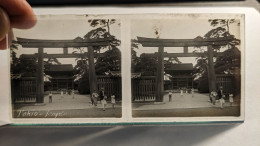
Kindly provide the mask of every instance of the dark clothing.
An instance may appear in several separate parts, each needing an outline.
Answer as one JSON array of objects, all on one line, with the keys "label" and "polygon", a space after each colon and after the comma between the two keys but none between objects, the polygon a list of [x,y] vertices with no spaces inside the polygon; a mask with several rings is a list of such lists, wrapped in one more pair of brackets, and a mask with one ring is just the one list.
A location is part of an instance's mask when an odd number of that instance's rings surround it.
[{"label": "dark clothing", "polygon": [[222,98],[222,94],[223,90],[221,93],[221,90],[218,90],[217,94],[218,96],[217,95],[218,99],[221,99]]},{"label": "dark clothing", "polygon": [[52,96],[53,95],[49,96],[49,103],[52,103]]},{"label": "dark clothing", "polygon": [[100,91],[99,94],[100,100],[103,100],[105,95],[104,91]]}]

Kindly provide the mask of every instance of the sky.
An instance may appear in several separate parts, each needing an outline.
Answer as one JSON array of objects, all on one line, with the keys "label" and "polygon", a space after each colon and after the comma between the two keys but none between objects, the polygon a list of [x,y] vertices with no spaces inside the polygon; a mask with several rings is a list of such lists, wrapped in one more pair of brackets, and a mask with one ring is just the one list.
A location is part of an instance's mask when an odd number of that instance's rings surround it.
[{"label": "sky", "polygon": [[[156,38],[158,37],[164,39],[193,39],[197,37],[197,36],[201,36],[203,37],[207,32],[213,28],[208,21],[209,20],[204,18],[202,19],[197,19],[187,18],[185,19],[148,19],[144,20],[140,19],[132,20],[131,27],[131,39],[137,39],[137,36],[141,37]],[[150,47],[143,47],[140,45],[138,50],[136,50],[138,56],[143,53],[151,53],[158,52],[158,48]],[[236,24],[231,24],[230,27],[230,33],[236,36],[236,38],[240,39],[240,27]],[[165,47],[164,51],[170,53],[181,53],[183,52],[183,48],[181,47]],[[196,58],[194,57],[179,57],[179,60],[183,63],[192,63],[194,66],[196,63]],[[195,49],[193,47],[189,47],[188,51],[191,52]],[[156,35],[155,30],[159,31],[158,32],[158,35]]]},{"label": "sky", "polygon": [[[27,30],[15,29],[13,30],[15,38],[17,37],[33,39],[37,39],[58,40],[69,40],[74,39],[79,36],[79,37],[83,37],[86,34],[91,30],[94,28],[89,25],[88,20],[90,20],[84,17],[76,16],[57,16],[53,17],[49,16],[38,16],[38,21],[36,25],[32,28]],[[116,36],[116,38],[120,39],[120,20],[116,20],[118,21],[116,23],[111,25],[110,28],[111,34]],[[32,54],[37,53],[38,49],[36,48],[22,48],[20,45],[19,48],[17,52],[17,56],[20,56],[22,54]],[[44,52],[50,54],[56,54],[63,53],[63,48],[46,48],[45,47]],[[76,63],[75,58],[59,58],[58,60],[63,64],[73,64],[74,67]],[[69,48],[69,53],[73,52],[73,48]]]},{"label": "sky", "polygon": [[[156,17],[156,19],[142,18],[136,19],[133,17],[129,25],[131,34],[122,34],[125,35],[130,35],[131,39],[136,39],[137,36],[144,37],[153,38],[157,37],[167,39],[193,39],[199,36],[204,36],[207,32],[213,28],[209,23],[207,18],[204,17],[200,18],[187,17],[181,18],[180,17],[176,18],[173,17],[169,18],[161,18]],[[14,29],[14,36],[17,37],[36,39],[60,40],[73,39],[77,37],[82,37],[91,30],[93,29],[88,22],[89,18],[82,15],[80,16],[75,15],[67,16],[68,15],[52,16],[47,15],[45,16],[38,16],[38,20],[37,24],[33,28],[26,30]],[[116,23],[111,25],[110,28],[111,34],[117,38],[122,41],[131,41],[129,40],[121,40],[120,24],[124,22],[117,19]],[[19,50],[17,51],[17,55],[26,54],[32,54],[37,53],[37,48],[22,48],[19,45]],[[236,38],[240,39],[240,27],[236,24],[230,24],[230,33],[236,36]],[[159,50],[156,48],[151,48],[139,46],[139,49],[135,51],[137,51],[137,55],[144,53],[153,53]],[[63,48],[45,48],[44,51],[45,53],[54,54],[62,53]],[[179,47],[174,48],[172,47],[166,47],[163,51],[170,53],[180,53],[184,50]],[[63,64],[71,64],[76,65],[75,58],[69,58],[63,59],[59,58],[58,60]],[[196,62],[195,57],[185,58],[178,58],[183,63],[193,63],[194,66]],[[195,48],[189,47],[189,52],[192,52]],[[131,46],[124,46],[124,49],[130,49]],[[73,52],[73,48],[69,48],[69,53]],[[154,34],[156,29],[158,31],[158,35]]]}]

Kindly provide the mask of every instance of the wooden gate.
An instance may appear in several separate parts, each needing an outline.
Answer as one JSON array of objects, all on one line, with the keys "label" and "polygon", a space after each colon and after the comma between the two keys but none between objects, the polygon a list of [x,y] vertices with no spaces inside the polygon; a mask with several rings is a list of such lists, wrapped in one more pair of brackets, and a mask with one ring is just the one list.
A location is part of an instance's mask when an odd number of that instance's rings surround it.
[{"label": "wooden gate", "polygon": [[97,76],[97,90],[100,91],[102,87],[103,89],[104,87],[105,92],[109,99],[112,94],[116,94],[115,95],[116,100],[121,100],[122,98],[122,90],[121,77],[117,77],[103,76]]},{"label": "wooden gate", "polygon": [[234,86],[235,88],[234,80],[234,76],[230,75],[216,75],[216,79],[217,89],[219,89],[221,85],[223,88],[224,93],[233,93],[234,95]]},{"label": "wooden gate", "polygon": [[12,80],[12,97],[13,103],[35,103],[36,101],[36,78],[34,77],[23,77],[21,78],[16,80]]},{"label": "wooden gate", "polygon": [[153,76],[147,76],[145,77],[144,77],[132,79],[132,100],[136,102],[149,101],[155,101],[155,94],[156,90],[155,85],[156,84],[155,77]]}]

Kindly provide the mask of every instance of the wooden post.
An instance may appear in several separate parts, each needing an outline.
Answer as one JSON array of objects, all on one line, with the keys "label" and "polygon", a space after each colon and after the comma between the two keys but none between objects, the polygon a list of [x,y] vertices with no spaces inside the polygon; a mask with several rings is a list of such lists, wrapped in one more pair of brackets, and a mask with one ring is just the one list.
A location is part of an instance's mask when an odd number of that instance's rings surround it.
[{"label": "wooden post", "polygon": [[88,54],[89,70],[89,79],[90,93],[92,94],[95,89],[97,92],[97,79],[95,70],[94,57],[94,53],[93,48],[92,46],[88,46]]},{"label": "wooden post", "polygon": [[184,53],[188,53],[188,46],[185,46],[184,49]]},{"label": "wooden post", "polygon": [[68,54],[68,49],[69,48],[65,47],[63,49],[63,54]]},{"label": "wooden post", "polygon": [[37,93],[36,102],[39,103],[44,103],[44,73],[43,58],[43,48],[38,48],[38,60],[37,75]]},{"label": "wooden post", "polygon": [[216,78],[214,65],[213,60],[213,49],[211,45],[210,44],[207,48],[208,52],[208,79],[209,89],[210,91],[208,92],[214,91],[212,90],[216,91]]},{"label": "wooden post", "polygon": [[164,47],[159,47],[158,50],[158,61],[157,68],[156,83],[157,81],[156,88],[157,86],[156,91],[156,101],[158,102],[162,102],[163,100],[164,84],[164,57],[163,55],[164,51]]}]

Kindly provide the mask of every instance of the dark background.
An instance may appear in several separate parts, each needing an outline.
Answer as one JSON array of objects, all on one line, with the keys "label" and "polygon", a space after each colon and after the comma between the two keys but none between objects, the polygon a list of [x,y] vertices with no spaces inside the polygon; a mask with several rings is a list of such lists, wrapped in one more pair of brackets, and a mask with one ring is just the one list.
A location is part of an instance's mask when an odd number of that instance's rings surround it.
[{"label": "dark background", "polygon": [[[214,145],[225,146],[226,143],[232,143],[235,145],[240,145],[239,141],[248,140],[250,142],[255,142],[259,144],[259,138],[254,138],[248,139],[247,135],[243,135],[244,132],[240,130],[245,124],[239,124],[235,125],[187,125],[147,126],[12,126],[8,125],[0,127],[0,146],[19,145],[44,145],[42,146],[51,145],[65,146],[74,145],[91,145],[89,146],[98,145],[114,146],[131,145],[129,146],[138,145],[174,145],[178,146],[195,145]],[[198,1],[163,0],[153,0],[148,2],[148,0],[108,0],[83,0],[26,0],[35,7],[44,6],[63,6],[80,5],[84,4],[85,6],[101,4],[105,4],[111,6],[143,6],[141,7],[150,6],[210,6],[232,6],[236,7],[240,6],[247,7],[254,7],[259,11],[260,9],[259,0],[229,1],[220,0],[216,1],[206,1],[202,0]],[[227,134],[230,138],[230,133],[234,136],[231,141],[227,138]],[[240,133],[231,133],[234,128]],[[167,3],[153,3],[155,2],[169,2]],[[239,138],[244,136],[243,140]],[[145,4],[139,4],[141,3],[147,3]],[[215,141],[211,140],[215,138]],[[126,3],[131,3],[127,5]]]},{"label": "dark background", "polygon": [[[177,3],[200,2],[209,2],[209,0],[26,0],[33,6],[42,5],[40,6],[47,5],[45,6],[54,5],[76,5],[97,4],[126,4],[143,3],[159,3]],[[211,0],[212,2],[216,2],[235,1],[246,1],[244,0]]]}]

